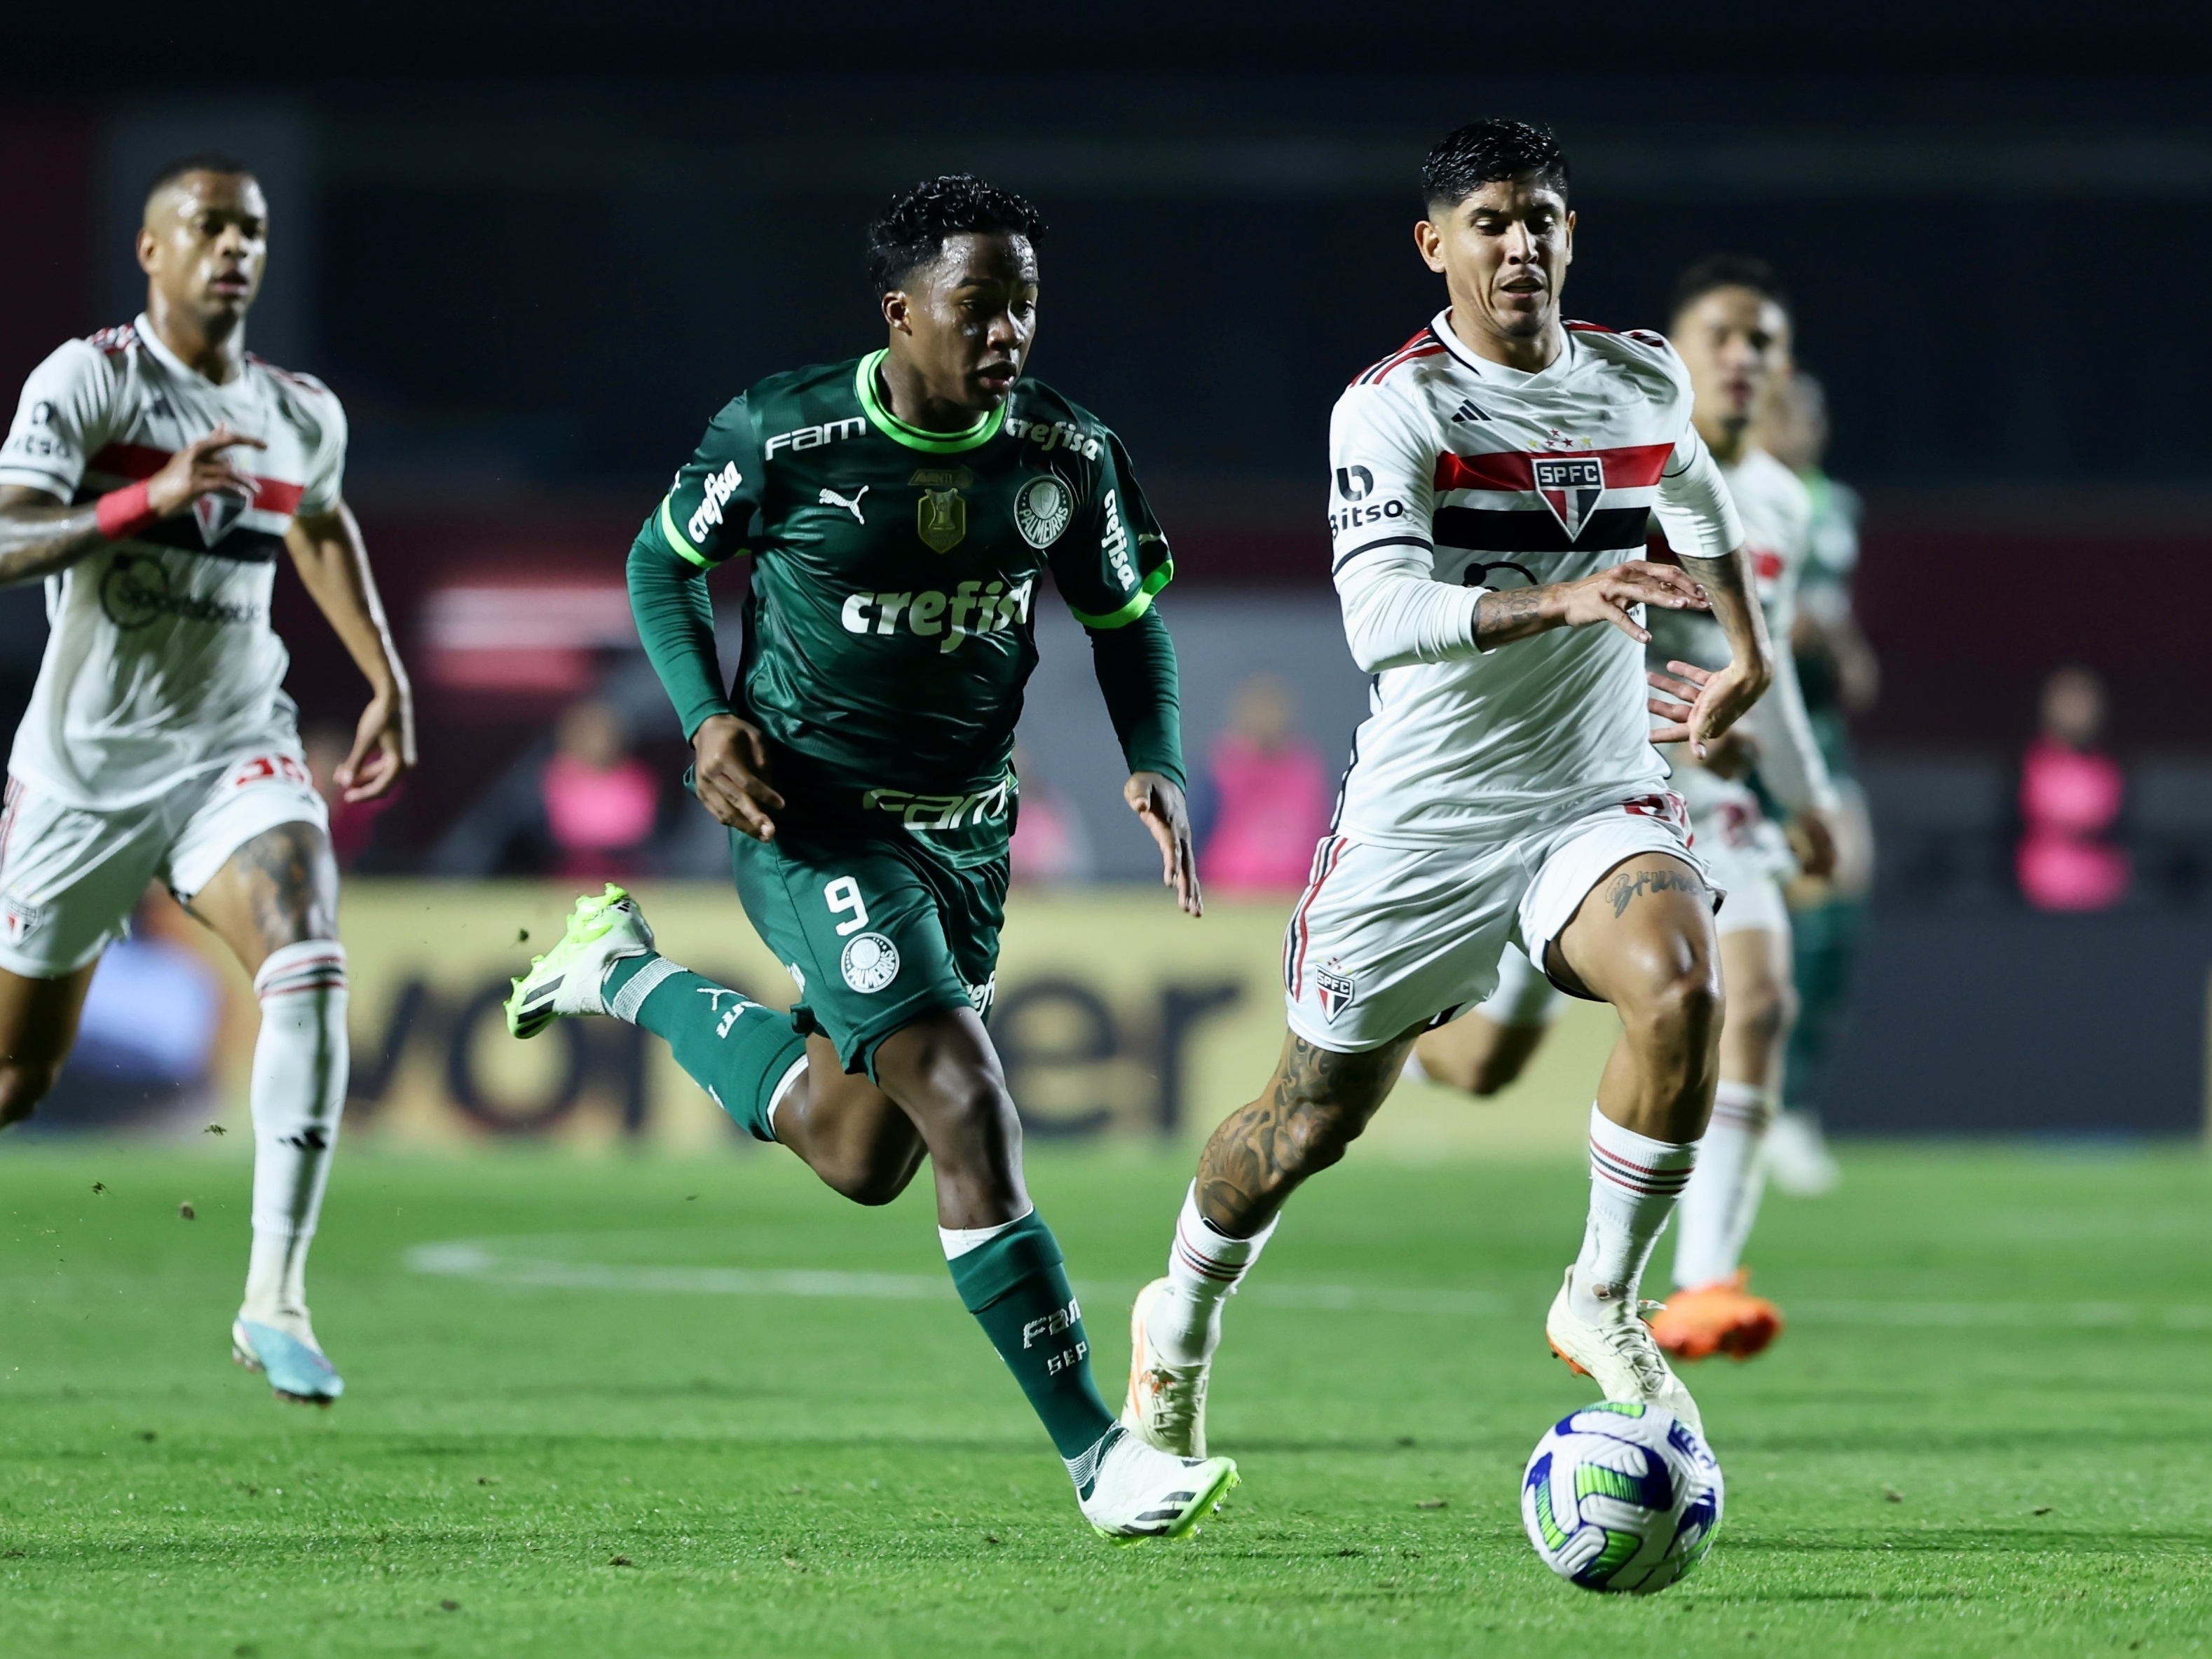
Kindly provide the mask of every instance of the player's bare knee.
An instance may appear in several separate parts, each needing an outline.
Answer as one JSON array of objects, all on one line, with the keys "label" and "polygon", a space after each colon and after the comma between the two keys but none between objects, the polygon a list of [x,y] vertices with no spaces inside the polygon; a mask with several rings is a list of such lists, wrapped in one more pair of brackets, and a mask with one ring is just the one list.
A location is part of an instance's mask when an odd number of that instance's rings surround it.
[{"label": "player's bare knee", "polygon": [[919,1159],[902,1157],[896,1161],[879,1158],[830,1163],[827,1168],[817,1167],[817,1172],[823,1182],[848,1200],[865,1206],[875,1207],[890,1204],[904,1192],[919,1166]]},{"label": "player's bare knee", "polygon": [[1300,1103],[1289,1116],[1280,1144],[1284,1172],[1299,1181],[1340,1162],[1351,1144],[1364,1130],[1368,1114],[1339,1103],[1316,1101]]},{"label": "player's bare knee", "polygon": [[1712,963],[1693,960],[1672,964],[1655,974],[1633,995],[1616,1003],[1629,1042],[1652,1055],[1702,1055],[1711,1049],[1723,1018],[1724,1002],[1719,975]]},{"label": "player's bare knee", "polygon": [[1783,1041],[1796,1021],[1798,1002],[1794,988],[1785,981],[1764,977],[1735,986],[1728,995],[1726,1022],[1734,1036],[1771,1046]]},{"label": "player's bare knee", "polygon": [[0,1128],[28,1119],[55,1085],[60,1068],[58,1063],[0,1062]]}]

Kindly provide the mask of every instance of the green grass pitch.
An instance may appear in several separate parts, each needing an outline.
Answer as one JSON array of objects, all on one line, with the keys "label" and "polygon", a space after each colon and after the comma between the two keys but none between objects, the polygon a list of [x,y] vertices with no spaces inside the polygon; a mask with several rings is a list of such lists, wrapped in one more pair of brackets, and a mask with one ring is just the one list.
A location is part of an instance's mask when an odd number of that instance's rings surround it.
[{"label": "green grass pitch", "polygon": [[[1216,1444],[1241,1458],[1246,1484],[1190,1546],[1112,1549],[1080,1525],[1061,1471],[1000,1365],[943,1283],[926,1184],[884,1212],[848,1206],[775,1152],[689,1163],[503,1156],[457,1163],[342,1157],[313,1273],[319,1323],[352,1389],[331,1412],[283,1407],[225,1357],[244,1247],[246,1170],[231,1155],[0,1146],[0,1655],[499,1655],[2171,1654],[2212,1650],[2212,1175],[2198,1154],[1862,1151],[1831,1199],[1770,1200],[1753,1261],[1794,1323],[1763,1360],[1692,1373],[1729,1486],[1719,1547],[1695,1579],[1652,1601],[1601,1599],[1553,1580],[1522,1537],[1516,1477],[1539,1433],[1585,1393],[1544,1351],[1540,1317],[1579,1231],[1584,1177],[1572,1167],[1401,1167],[1358,1157],[1302,1194],[1231,1323],[1213,1394]],[[1071,1258],[1109,1397],[1121,1394],[1127,1297],[1162,1257],[1187,1158],[1039,1153],[1032,1179]]]}]

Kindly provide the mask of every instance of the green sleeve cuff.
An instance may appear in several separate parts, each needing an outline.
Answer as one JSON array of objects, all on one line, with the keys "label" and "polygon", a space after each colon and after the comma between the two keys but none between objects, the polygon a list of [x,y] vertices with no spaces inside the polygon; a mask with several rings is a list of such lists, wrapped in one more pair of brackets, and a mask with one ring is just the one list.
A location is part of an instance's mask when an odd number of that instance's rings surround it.
[{"label": "green sleeve cuff", "polygon": [[675,522],[671,507],[671,497],[664,496],[658,512],[658,528],[669,550],[699,568],[708,568],[709,562],[684,536]]},{"label": "green sleeve cuff", "polygon": [[665,544],[653,520],[648,520],[629,550],[626,574],[632,610],[642,645],[676,711],[687,740],[709,716],[733,712],[720,675],[714,640],[712,603],[704,579],[705,561]]},{"label": "green sleeve cuff", "polygon": [[1164,620],[1156,614],[1140,614],[1133,625],[1091,633],[1096,676],[1129,770],[1156,772],[1188,790],[1181,737],[1178,665],[1172,641]]},{"label": "green sleeve cuff", "polygon": [[1093,629],[1113,629],[1121,628],[1150,612],[1155,596],[1173,579],[1174,563],[1170,558],[1146,576],[1135,593],[1117,610],[1101,615],[1089,614],[1070,606],[1071,612],[1082,625]]}]

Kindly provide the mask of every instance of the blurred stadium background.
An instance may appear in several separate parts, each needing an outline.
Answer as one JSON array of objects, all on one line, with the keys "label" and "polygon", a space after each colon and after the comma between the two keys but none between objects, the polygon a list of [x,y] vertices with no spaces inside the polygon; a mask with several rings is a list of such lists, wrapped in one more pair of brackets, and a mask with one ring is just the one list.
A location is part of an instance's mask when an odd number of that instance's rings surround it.
[{"label": "blurred stadium background", "polygon": [[[632,531],[715,407],[764,372],[852,352],[874,331],[859,259],[860,227],[896,185],[966,167],[1033,195],[1052,220],[1039,372],[1122,431],[1177,550],[1178,579],[1163,604],[1179,644],[1199,812],[1224,739],[1273,729],[1333,776],[1364,706],[1328,583],[1320,484],[1327,411],[1340,385],[1431,313],[1435,287],[1407,246],[1419,155],[1439,130],[1493,110],[1550,121],[1571,149],[1583,228],[1571,313],[1655,327],[1677,270],[1716,249],[1771,259],[1796,300],[1800,362],[1826,385],[1834,427],[1828,470],[1865,496],[1858,606],[1883,682],[1854,729],[1881,850],[1858,1000],[1815,1102],[1838,1134],[2195,1137],[2205,1125],[2208,972],[2212,972],[2212,756],[2202,671],[2212,543],[2212,347],[2196,320],[2212,237],[2212,118],[2201,15],[2083,21],[2062,7],[1858,7],[1850,27],[1813,13],[1663,20],[1607,7],[1514,24],[1383,3],[1346,16],[1316,7],[982,19],[972,40],[890,8],[534,10],[528,27],[401,5],[368,21],[251,9],[214,22],[125,6],[99,55],[54,13],[26,19],[0,76],[14,228],[0,269],[0,380],[13,386],[58,340],[133,314],[143,288],[128,249],[144,179],[178,151],[228,148],[259,170],[276,211],[272,272],[251,328],[258,352],[321,374],[345,398],[355,428],[348,483],[419,691],[423,766],[389,811],[341,816],[356,1052],[349,1138],[453,1146],[523,1135],[702,1147],[738,1142],[702,1097],[626,1029],[517,1052],[499,1033],[495,995],[581,880],[686,884],[678,951],[767,996],[781,987],[728,891],[719,831],[679,793],[684,746],[630,629],[620,567]],[[1024,717],[1024,776],[1047,823],[1013,911],[998,1026],[1035,1132],[1062,1138],[1178,1133],[1211,1122],[1262,1074],[1279,1024],[1273,984],[1282,894],[1221,895],[1202,927],[1178,926],[1116,794],[1121,770],[1076,629],[1060,619]],[[212,1114],[240,1121],[253,1012],[234,969],[151,901],[141,945],[106,968],[83,1048],[33,1133],[194,1133]],[[2076,664],[2101,681],[2125,805],[2106,835],[2126,875],[2101,907],[2056,915],[2027,902],[2014,877],[2021,766],[2048,676]],[[1608,1014],[1582,1008],[1529,1079],[1498,1106],[1401,1096],[1377,1131],[1408,1147],[1576,1147]],[[343,740],[360,702],[354,673],[289,576],[278,608],[310,745]],[[0,721],[11,729],[36,672],[44,615],[34,588],[0,594]]]}]

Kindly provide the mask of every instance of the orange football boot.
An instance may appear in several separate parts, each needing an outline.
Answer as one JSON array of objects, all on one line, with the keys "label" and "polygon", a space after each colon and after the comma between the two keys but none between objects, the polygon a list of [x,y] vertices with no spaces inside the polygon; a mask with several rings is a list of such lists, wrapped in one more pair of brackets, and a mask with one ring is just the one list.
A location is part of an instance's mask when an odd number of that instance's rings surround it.
[{"label": "orange football boot", "polygon": [[1762,1352],[1783,1332],[1784,1321],[1774,1304],[1748,1291],[1749,1269],[1740,1268],[1731,1279],[1670,1295],[1662,1309],[1650,1317],[1651,1333],[1661,1348],[1674,1359],[1694,1362],[1723,1353],[1741,1362]]}]

